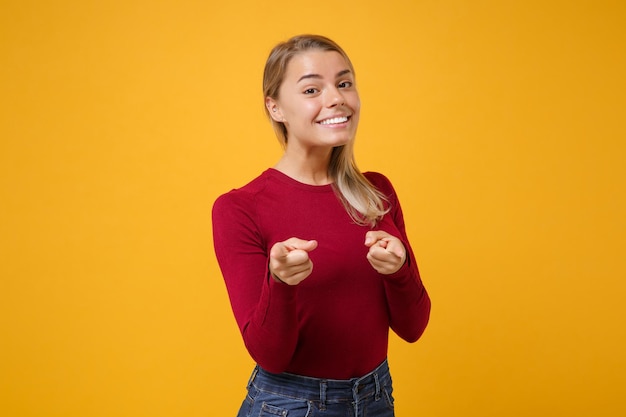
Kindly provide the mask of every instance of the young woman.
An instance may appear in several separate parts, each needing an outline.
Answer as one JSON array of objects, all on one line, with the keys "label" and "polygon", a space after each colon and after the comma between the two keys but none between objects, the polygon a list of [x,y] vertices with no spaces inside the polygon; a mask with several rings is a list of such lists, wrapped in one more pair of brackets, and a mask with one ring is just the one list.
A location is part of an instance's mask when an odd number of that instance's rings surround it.
[{"label": "young woman", "polygon": [[256,363],[239,416],[394,416],[392,386],[387,361],[388,333],[390,328],[408,342],[415,342],[426,328],[430,311],[430,300],[420,278],[415,259],[407,238],[401,207],[389,179],[378,173],[361,173],[354,162],[353,149],[360,109],[354,69],[347,55],[336,43],[322,36],[302,35],[275,46],[267,60],[263,80],[265,109],[284,148],[284,154],[276,164],[246,185],[220,196],[213,206],[213,227],[215,251],[224,277],[233,311],[247,349]]}]

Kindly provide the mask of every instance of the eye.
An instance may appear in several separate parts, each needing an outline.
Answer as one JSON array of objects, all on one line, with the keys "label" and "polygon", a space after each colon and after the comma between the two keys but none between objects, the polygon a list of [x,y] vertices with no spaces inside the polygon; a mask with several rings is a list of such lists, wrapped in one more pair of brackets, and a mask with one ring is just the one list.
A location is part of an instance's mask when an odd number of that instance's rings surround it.
[{"label": "eye", "polygon": [[303,91],[304,94],[308,94],[308,95],[317,93],[318,90],[315,88],[309,88]]},{"label": "eye", "polygon": [[350,81],[344,81],[338,84],[338,88],[348,88],[352,87],[353,83]]}]

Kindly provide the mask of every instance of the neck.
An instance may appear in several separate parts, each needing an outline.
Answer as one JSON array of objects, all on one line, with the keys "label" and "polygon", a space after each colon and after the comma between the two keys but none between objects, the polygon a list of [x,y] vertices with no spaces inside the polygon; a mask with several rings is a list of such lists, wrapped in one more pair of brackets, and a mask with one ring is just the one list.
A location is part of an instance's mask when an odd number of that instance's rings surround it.
[{"label": "neck", "polygon": [[282,157],[274,167],[276,169],[296,180],[303,183],[313,185],[328,185],[334,181],[329,177],[328,170],[332,149],[328,151],[316,153],[298,154],[291,152],[287,149]]}]

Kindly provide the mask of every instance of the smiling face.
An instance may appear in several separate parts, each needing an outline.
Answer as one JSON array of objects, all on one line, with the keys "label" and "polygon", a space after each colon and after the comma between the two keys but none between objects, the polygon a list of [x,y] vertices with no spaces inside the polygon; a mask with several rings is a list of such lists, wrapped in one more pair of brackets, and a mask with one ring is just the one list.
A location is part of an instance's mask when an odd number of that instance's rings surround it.
[{"label": "smiling face", "polygon": [[360,102],[353,74],[346,59],[339,52],[313,49],[295,55],[288,64],[277,98],[266,97],[266,102],[270,115],[275,121],[283,123],[286,127],[288,144],[308,148],[319,147],[330,148],[347,144],[354,138],[358,124],[360,109]]}]

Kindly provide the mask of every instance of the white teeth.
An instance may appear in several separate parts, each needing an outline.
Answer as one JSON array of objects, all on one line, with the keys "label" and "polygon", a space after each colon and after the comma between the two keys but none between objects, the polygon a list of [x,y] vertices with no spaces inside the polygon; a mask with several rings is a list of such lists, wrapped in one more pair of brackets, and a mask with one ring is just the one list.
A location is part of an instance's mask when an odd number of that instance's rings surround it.
[{"label": "white teeth", "polygon": [[335,118],[327,119],[320,122],[319,123],[323,125],[335,124],[347,122],[348,121],[348,117],[337,117]]}]

